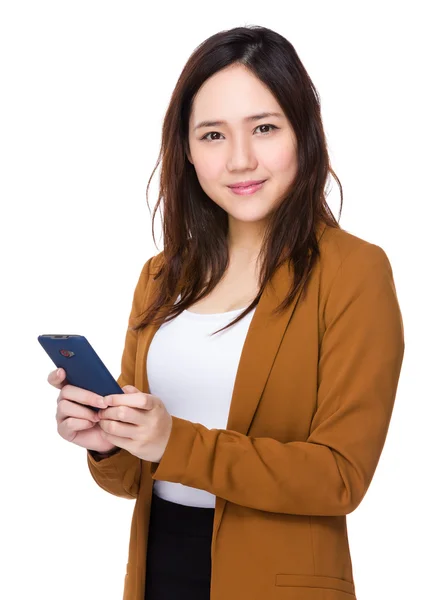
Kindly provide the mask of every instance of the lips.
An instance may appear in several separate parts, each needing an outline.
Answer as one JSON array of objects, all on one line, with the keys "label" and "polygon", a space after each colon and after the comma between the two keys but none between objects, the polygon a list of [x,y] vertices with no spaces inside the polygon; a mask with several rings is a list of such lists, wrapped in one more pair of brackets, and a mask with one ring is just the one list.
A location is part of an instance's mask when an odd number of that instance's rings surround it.
[{"label": "lips", "polygon": [[251,181],[249,181],[239,184],[235,184],[227,186],[233,189],[241,189],[257,185],[266,181],[267,180],[255,180]]}]

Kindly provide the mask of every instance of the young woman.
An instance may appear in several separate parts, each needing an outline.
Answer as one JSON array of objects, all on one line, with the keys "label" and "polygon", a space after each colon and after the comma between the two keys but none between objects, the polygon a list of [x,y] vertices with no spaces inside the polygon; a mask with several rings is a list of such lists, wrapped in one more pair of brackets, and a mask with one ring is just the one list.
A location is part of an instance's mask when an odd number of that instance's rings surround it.
[{"label": "young woman", "polygon": [[[164,202],[164,250],[145,262],[135,290],[118,381],[125,394],[102,397],[66,384],[63,374],[50,373],[49,382],[60,389],[57,412],[58,431],[64,438],[88,449],[88,467],[97,484],[112,494],[136,500],[132,522],[124,598],[130,600],[272,600],[356,600],[345,516],[357,508],[367,491],[381,455],[391,417],[404,353],[403,325],[390,263],[383,249],[340,228],[325,200],[325,186],[330,172],[339,181],[330,166],[318,94],[292,45],[276,32],[262,27],[240,27],[211,36],[190,57],[174,90],[163,124],[159,205]],[[98,415],[86,405],[100,406]]]}]

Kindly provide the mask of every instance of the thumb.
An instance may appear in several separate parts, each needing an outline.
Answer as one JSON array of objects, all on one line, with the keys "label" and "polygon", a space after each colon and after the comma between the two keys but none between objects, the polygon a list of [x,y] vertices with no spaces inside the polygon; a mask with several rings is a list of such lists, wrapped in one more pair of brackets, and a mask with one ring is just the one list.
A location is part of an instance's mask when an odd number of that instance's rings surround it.
[{"label": "thumb", "polygon": [[126,385],[121,389],[125,392],[123,393],[139,393],[140,391],[135,387],[131,385]]}]

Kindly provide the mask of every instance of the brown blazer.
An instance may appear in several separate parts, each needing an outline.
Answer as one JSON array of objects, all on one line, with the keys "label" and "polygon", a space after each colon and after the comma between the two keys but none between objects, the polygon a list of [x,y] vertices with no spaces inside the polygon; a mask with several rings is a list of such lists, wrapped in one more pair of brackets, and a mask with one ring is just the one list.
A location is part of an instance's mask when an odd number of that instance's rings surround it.
[{"label": "brown blazer", "polygon": [[[132,521],[124,600],[144,600],[147,537],[153,480],[164,480],[202,489],[216,495],[212,545],[211,600],[356,600],[345,516],[360,504],[370,484],[384,445],[392,413],[404,352],[404,330],[390,263],[382,248],[340,229],[320,225],[318,231],[321,256],[313,271],[305,301],[296,299],[284,314],[272,318],[271,312],[284,298],[291,282],[292,269],[286,264],[279,268],[263,293],[248,330],[237,373],[226,430],[213,429],[173,416],[173,427],[166,451],[159,464],[140,460],[124,450],[98,462],[87,452],[89,470],[99,486],[114,495],[136,500]],[[118,385],[130,384],[149,394],[146,367],[147,352],[157,328],[148,326],[138,333],[127,330]],[[163,252],[146,261],[135,290],[129,324],[140,314],[156,284],[153,279],[154,268],[163,257]]]}]

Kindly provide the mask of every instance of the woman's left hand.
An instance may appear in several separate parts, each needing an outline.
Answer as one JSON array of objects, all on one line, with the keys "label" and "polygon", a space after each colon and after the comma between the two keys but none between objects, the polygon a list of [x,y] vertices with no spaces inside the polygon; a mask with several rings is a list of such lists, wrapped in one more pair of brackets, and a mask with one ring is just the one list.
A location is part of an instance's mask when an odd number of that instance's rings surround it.
[{"label": "woman's left hand", "polygon": [[172,426],[172,419],[160,398],[154,395],[143,393],[133,386],[127,385],[122,388],[125,394],[105,395],[104,399],[108,406],[97,413],[100,418],[99,425],[102,430],[101,434],[106,440],[144,460],[152,462],[160,462],[170,437]]}]

